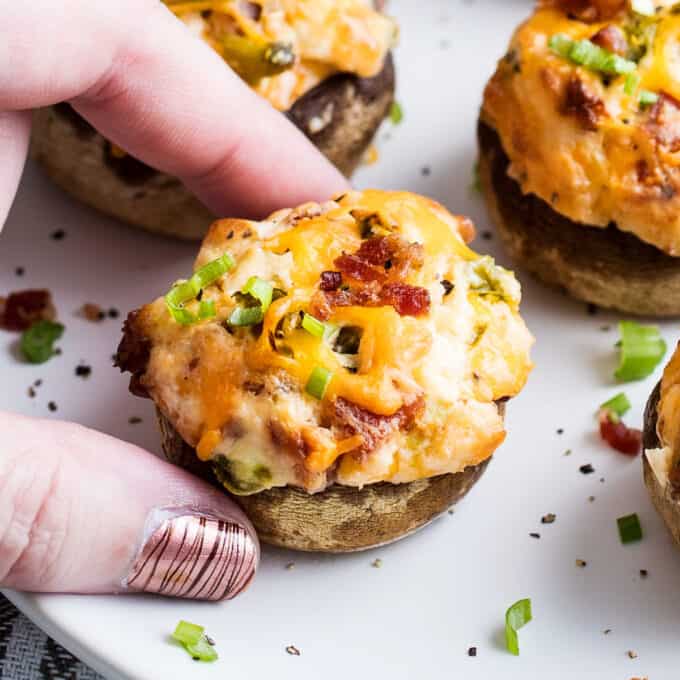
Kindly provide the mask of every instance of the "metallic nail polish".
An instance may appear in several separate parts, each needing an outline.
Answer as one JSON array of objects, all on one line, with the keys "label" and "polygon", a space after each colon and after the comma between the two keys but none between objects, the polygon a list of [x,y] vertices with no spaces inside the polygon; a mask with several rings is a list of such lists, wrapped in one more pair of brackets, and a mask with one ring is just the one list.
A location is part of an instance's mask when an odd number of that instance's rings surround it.
[{"label": "metallic nail polish", "polygon": [[216,601],[233,598],[245,589],[254,575],[259,555],[259,548],[247,529],[240,524],[196,509],[180,508],[162,508],[153,511],[147,521],[142,545],[123,584],[127,590],[144,592],[189,599]]}]

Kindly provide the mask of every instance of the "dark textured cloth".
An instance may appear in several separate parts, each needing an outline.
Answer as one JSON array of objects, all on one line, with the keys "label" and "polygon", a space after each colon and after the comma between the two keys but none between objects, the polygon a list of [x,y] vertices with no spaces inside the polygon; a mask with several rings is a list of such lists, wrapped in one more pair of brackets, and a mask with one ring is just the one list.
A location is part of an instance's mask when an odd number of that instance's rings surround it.
[{"label": "dark textured cloth", "polygon": [[0,680],[104,680],[101,676],[86,666],[32,623],[11,604],[4,596],[0,595]]}]

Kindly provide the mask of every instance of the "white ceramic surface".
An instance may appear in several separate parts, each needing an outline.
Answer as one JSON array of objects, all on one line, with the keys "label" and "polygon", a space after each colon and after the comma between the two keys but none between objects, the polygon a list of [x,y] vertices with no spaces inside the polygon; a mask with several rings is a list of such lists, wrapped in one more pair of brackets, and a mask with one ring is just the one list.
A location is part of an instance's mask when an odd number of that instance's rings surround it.
[{"label": "white ceramic surface", "polygon": [[[640,459],[627,459],[600,444],[593,415],[597,405],[620,389],[613,382],[616,330],[602,331],[620,317],[609,314],[587,315],[585,308],[524,278],[524,314],[537,339],[534,370],[526,391],[509,405],[509,436],[482,481],[454,513],[407,540],[372,552],[344,557],[320,557],[265,548],[261,570],[249,591],[234,602],[216,605],[138,597],[32,596],[8,592],[8,596],[53,636],[108,677],[133,679],[216,678],[303,680],[362,678],[577,678],[670,680],[679,676],[680,557],[651,506],[641,480]],[[164,291],[169,281],[189,271],[195,248],[138,233],[85,209],[60,193],[31,166],[0,241],[0,292],[36,285],[51,288],[67,331],[62,341],[63,355],[38,368],[17,362],[12,336],[0,333],[0,407],[31,415],[68,418],[158,451],[150,403],[127,394],[126,379],[110,366],[110,357],[118,341],[120,320],[92,325],[74,315],[89,300],[126,311]],[[469,191],[475,155],[475,121],[483,85],[505,47],[512,28],[529,10],[530,0],[393,0],[390,7],[402,22],[402,41],[397,57],[404,124],[380,133],[380,162],[357,175],[358,186],[407,188],[434,196],[455,211],[473,216],[481,233],[490,227],[480,198]],[[199,665],[165,639],[180,617],[203,624],[218,643],[221,659],[213,665]],[[504,649],[502,632],[505,607],[521,597],[532,597],[535,620],[520,632],[521,657],[511,657]],[[646,536],[641,543],[625,547],[619,542],[615,518],[638,511]],[[653,378],[624,387],[635,406],[628,420],[639,427],[644,402],[661,370]],[[81,359],[94,366],[90,379],[75,378],[74,368]],[[495,236],[475,245],[504,259]],[[662,325],[670,347],[678,336],[677,324]],[[27,397],[27,387],[38,377],[44,380],[35,399]],[[541,525],[540,517],[550,511],[558,516],[554,525]],[[67,232],[64,241],[53,241],[48,235],[59,227]],[[578,471],[583,463],[592,463],[597,473],[586,476]],[[285,653],[291,643],[302,651],[299,657]],[[58,413],[48,413],[49,399],[58,402]],[[468,646],[478,646],[477,658],[467,657]],[[19,264],[27,269],[23,279],[13,273]],[[142,424],[127,423],[133,414],[143,416]],[[575,567],[575,559],[587,560],[587,568]],[[639,578],[639,569],[648,569],[648,579]],[[382,568],[370,566],[379,556]]]}]

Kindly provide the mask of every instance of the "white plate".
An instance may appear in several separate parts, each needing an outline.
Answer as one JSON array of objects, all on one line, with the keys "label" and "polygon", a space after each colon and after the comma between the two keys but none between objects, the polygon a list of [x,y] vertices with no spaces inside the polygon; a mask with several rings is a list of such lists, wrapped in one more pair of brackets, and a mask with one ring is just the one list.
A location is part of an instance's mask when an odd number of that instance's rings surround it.
[{"label": "white plate", "polygon": [[[600,330],[618,319],[610,314],[587,315],[585,308],[524,278],[524,315],[537,338],[535,368],[525,393],[509,405],[509,436],[483,479],[454,514],[396,545],[348,557],[322,557],[265,549],[261,570],[249,591],[232,603],[214,605],[140,597],[31,596],[8,593],[9,597],[59,641],[110,678],[166,679],[191,677],[296,680],[363,678],[556,678],[677,678],[680,558],[649,501],[641,480],[640,464],[602,446],[595,432],[594,409],[620,389],[613,382],[616,330]],[[30,166],[0,244],[0,292],[36,285],[51,288],[66,326],[62,356],[38,368],[17,362],[10,335],[2,334],[0,407],[28,414],[69,418],[158,451],[150,403],[127,394],[126,379],[109,365],[119,337],[119,320],[92,325],[73,315],[87,301],[126,311],[154,297],[190,268],[195,248],[134,232],[73,203]],[[475,122],[482,89],[514,26],[528,12],[529,0],[393,1],[391,8],[401,21],[403,38],[397,56],[404,124],[380,133],[380,163],[359,173],[357,185],[410,189],[434,196],[454,211],[473,216],[481,232],[490,228],[481,200],[469,191],[475,155]],[[198,665],[165,639],[180,617],[203,624],[218,642],[221,659],[213,665]],[[515,659],[504,650],[502,632],[505,607],[521,597],[532,597],[535,620],[520,632],[521,656]],[[620,544],[615,519],[638,511],[646,536],[641,543],[625,547]],[[639,427],[643,405],[661,370],[653,378],[624,387],[635,406],[629,421]],[[90,379],[75,378],[73,370],[81,358],[94,367]],[[496,237],[475,244],[503,259]],[[27,388],[36,377],[44,380],[35,399],[28,399]],[[678,335],[674,324],[663,324],[670,348]],[[558,516],[554,525],[541,525],[540,517],[550,511]],[[50,240],[49,234],[60,227],[68,233],[63,241]],[[578,471],[583,463],[592,463],[597,473],[586,476]],[[291,643],[301,650],[299,658],[285,653]],[[127,424],[131,415],[142,415],[142,425]],[[17,264],[27,268],[23,279],[14,275]],[[58,403],[57,414],[47,412],[49,399]],[[478,646],[477,658],[467,657],[469,646]],[[587,560],[587,568],[575,567],[575,559]],[[639,569],[649,570],[648,579],[639,578]],[[370,565],[379,556],[382,569]]]}]

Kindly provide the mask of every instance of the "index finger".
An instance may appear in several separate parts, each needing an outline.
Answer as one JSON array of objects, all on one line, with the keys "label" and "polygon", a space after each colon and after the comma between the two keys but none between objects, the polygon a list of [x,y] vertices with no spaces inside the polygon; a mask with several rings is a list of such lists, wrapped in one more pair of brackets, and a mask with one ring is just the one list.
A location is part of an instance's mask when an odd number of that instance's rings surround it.
[{"label": "index finger", "polygon": [[115,3],[95,3],[76,0],[54,3],[49,0],[35,0],[28,4],[10,3],[0,16],[0,32],[5,38],[0,50],[0,112],[27,109],[67,100],[106,137],[150,165],[180,178],[216,213],[260,216],[281,207],[324,198],[347,187],[346,180],[286,118],[250,90],[203,41],[195,38],[161,3],[150,0],[121,0]]}]

